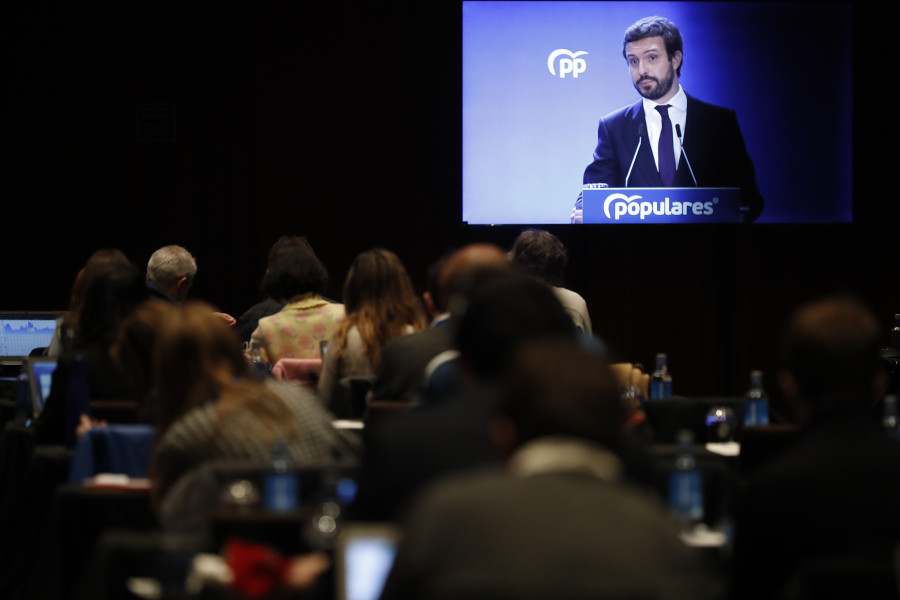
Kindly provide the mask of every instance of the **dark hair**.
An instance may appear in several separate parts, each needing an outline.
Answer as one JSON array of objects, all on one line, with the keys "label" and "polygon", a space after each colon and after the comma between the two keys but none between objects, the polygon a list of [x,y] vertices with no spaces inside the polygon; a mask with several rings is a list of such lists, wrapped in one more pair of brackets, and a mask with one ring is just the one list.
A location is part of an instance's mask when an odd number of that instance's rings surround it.
[{"label": "dark hair", "polygon": [[598,443],[613,449],[618,448],[626,417],[624,405],[619,401],[615,380],[607,362],[601,355],[584,348],[570,340],[552,339],[524,343],[516,352],[499,383],[495,411],[507,417],[515,424],[519,443],[523,444],[538,438],[549,436],[567,436]]},{"label": "dark hair", "polygon": [[873,386],[880,368],[880,331],[878,322],[871,312],[854,299],[845,296],[811,303],[796,311],[785,332],[782,343],[781,356],[783,368],[792,374],[800,392],[809,403],[814,414],[840,409],[858,408],[862,409],[872,407],[877,400]]},{"label": "dark hair", "polygon": [[561,286],[564,278],[564,272],[568,259],[566,248],[557,237],[546,231],[535,229],[527,229],[516,238],[510,253],[510,258],[513,268],[536,278],[549,285]]},{"label": "dark hair", "polygon": [[349,329],[356,327],[366,346],[366,353],[373,367],[379,365],[382,348],[388,341],[405,333],[410,326],[417,332],[425,328],[425,319],[423,311],[404,265],[396,254],[382,247],[361,252],[353,261],[345,282],[343,294],[346,316],[335,337],[339,342],[336,351],[341,352],[345,346]]},{"label": "dark hair", "polygon": [[141,272],[131,263],[119,263],[113,262],[104,266],[89,276],[85,275],[84,299],[81,309],[75,343],[78,348],[97,341],[110,344],[120,322],[134,311],[135,307],[150,297]]},{"label": "dark hair", "polygon": [[650,37],[662,36],[664,41],[668,59],[672,60],[675,52],[682,52],[682,62],[676,70],[677,77],[681,77],[681,67],[683,63],[683,41],[678,27],[667,18],[659,16],[651,16],[640,19],[629,27],[625,32],[623,46],[623,56],[627,59],[625,47],[628,43],[638,41]]},{"label": "dark hair", "polygon": [[268,269],[264,277],[263,286],[267,294],[276,300],[287,301],[296,296],[309,293],[323,294],[327,287],[328,273],[305,238],[297,236],[282,236],[270,250]]},{"label": "dark hair", "polygon": [[492,380],[501,373],[519,345],[530,340],[557,338],[575,340],[577,335],[574,324],[551,289],[529,277],[515,272],[494,270],[481,272],[486,274],[470,292],[458,322],[457,345],[462,361],[483,381]]}]

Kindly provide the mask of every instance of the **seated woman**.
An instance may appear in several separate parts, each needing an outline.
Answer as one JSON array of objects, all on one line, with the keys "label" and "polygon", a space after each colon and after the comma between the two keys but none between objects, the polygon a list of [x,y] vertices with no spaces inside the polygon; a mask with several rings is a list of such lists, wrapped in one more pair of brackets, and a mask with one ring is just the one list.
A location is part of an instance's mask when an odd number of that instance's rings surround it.
[{"label": "seated woman", "polygon": [[329,344],[318,386],[319,395],[325,406],[330,405],[335,386],[340,379],[350,376],[373,376],[380,361],[382,349],[387,342],[398,336],[423,330],[426,325],[424,311],[414,291],[405,267],[396,255],[388,250],[377,248],[360,253],[352,264],[345,282],[343,298],[347,315]]},{"label": "seated woman", "polygon": [[195,301],[171,308],[160,329],[154,353],[155,373],[155,391],[157,395],[157,440],[151,465],[154,495],[159,502],[183,475],[209,461],[222,460],[270,460],[275,442],[284,442],[295,465],[322,463],[336,459],[351,461],[358,457],[358,440],[332,427],[332,417],[321,405],[313,393],[300,386],[271,379],[261,382],[251,376],[237,335],[216,316],[207,304]]},{"label": "seated woman", "polygon": [[269,266],[264,279],[264,288],[270,297],[286,302],[285,306],[276,314],[260,319],[257,328],[251,336],[250,344],[259,343],[261,354],[264,361],[272,365],[282,358],[320,358],[319,344],[332,337],[344,315],[344,305],[330,302],[322,297],[327,285],[328,277],[326,269],[318,259],[305,238],[293,236],[280,240],[272,250]]},{"label": "seated woman", "polygon": [[58,360],[58,366],[53,375],[50,391],[43,410],[36,421],[36,442],[43,444],[72,443],[75,423],[68,423],[73,429],[67,430],[67,390],[74,371],[83,365],[90,402],[106,400],[136,400],[135,390],[131,382],[113,360],[110,351],[118,326],[148,295],[142,274],[132,263],[111,261],[85,267],[82,282],[84,294],[71,347],[64,349]]}]

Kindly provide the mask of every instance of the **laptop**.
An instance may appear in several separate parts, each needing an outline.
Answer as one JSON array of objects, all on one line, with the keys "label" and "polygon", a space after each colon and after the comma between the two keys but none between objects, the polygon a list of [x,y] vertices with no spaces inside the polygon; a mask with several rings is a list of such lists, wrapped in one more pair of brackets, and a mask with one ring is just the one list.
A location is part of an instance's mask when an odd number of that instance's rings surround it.
[{"label": "laptop", "polygon": [[57,366],[57,359],[46,357],[29,357],[25,359],[25,367],[27,371],[29,383],[29,395],[31,403],[31,415],[34,420],[40,415],[50,391],[53,374]]},{"label": "laptop", "polygon": [[15,363],[22,364],[25,358],[38,349],[43,349],[49,346],[62,311],[0,311],[0,361],[7,363]]},{"label": "laptop", "polygon": [[387,577],[393,563],[400,537],[400,530],[395,524],[375,522],[347,522],[343,526],[335,542],[336,600],[377,600],[380,596]]}]

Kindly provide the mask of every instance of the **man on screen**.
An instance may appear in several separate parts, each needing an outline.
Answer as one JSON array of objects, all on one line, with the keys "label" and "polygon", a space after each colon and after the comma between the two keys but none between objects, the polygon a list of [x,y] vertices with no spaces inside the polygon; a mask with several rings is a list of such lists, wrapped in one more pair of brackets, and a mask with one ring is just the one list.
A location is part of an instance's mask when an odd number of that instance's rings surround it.
[{"label": "man on screen", "polygon": [[[642,97],[638,102],[610,113],[600,120],[597,145],[592,162],[584,171],[583,183],[603,183],[611,187],[740,187],[744,222],[753,222],[762,213],[763,201],[756,184],[754,168],[746,148],[734,110],[704,102],[686,94],[679,81],[683,59],[683,40],[676,25],[664,17],[652,16],[639,20],[626,30],[623,51],[635,88]],[[580,218],[581,200],[580,196],[576,206],[576,215]]]}]

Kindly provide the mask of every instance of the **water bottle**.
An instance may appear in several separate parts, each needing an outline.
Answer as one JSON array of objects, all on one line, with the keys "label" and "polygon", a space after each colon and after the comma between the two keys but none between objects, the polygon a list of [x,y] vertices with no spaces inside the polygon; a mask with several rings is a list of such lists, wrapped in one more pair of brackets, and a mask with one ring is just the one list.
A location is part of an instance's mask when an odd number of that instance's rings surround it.
[{"label": "water bottle", "polygon": [[284,438],[279,438],[273,443],[272,458],[272,469],[265,479],[264,500],[265,507],[271,511],[284,513],[296,510],[298,503],[298,492],[299,484],[297,475],[292,469],[292,464],[289,447]]},{"label": "water bottle", "polygon": [[898,403],[897,396],[890,394],[885,396],[884,401],[884,405],[882,421],[882,425],[887,432],[889,436],[900,441],[900,424],[898,424]]},{"label": "water bottle", "polygon": [[751,372],[751,380],[750,387],[746,393],[744,407],[745,412],[744,417],[744,426],[765,425],[769,424],[769,405],[768,396],[763,387],[762,383],[763,371],[755,370]]},{"label": "water bottle", "polygon": [[681,430],[677,437],[677,453],[674,471],[670,473],[668,498],[670,513],[683,527],[690,528],[702,522],[704,515],[703,487],[702,474],[696,467],[693,445],[694,439],[693,433],[689,430]]},{"label": "water bottle", "polygon": [[78,441],[77,430],[82,415],[90,415],[90,392],[85,362],[81,355],[75,355],[72,360],[65,393],[66,411],[66,419],[65,442],[68,449],[74,449]]},{"label": "water bottle", "polygon": [[271,373],[269,365],[265,363],[262,357],[260,343],[257,341],[252,341],[250,347],[250,364],[252,373],[260,380],[266,379]]},{"label": "water bottle", "polygon": [[656,354],[656,369],[652,372],[649,384],[649,394],[651,400],[672,398],[672,378],[667,367],[667,355],[663,353]]}]

